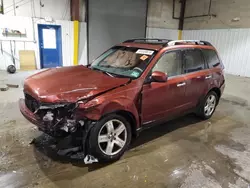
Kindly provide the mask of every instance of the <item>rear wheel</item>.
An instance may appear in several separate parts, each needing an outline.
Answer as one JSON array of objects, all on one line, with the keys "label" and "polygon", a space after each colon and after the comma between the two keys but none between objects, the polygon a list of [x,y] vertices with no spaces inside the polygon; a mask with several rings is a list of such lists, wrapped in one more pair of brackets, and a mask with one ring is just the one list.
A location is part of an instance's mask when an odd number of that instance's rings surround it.
[{"label": "rear wheel", "polygon": [[108,162],[118,160],[124,153],[128,147],[130,143],[131,139],[131,129],[130,125],[127,120],[123,117],[115,114],[111,114],[103,118],[99,121],[96,124],[92,129],[89,136],[89,147],[91,154],[95,157],[100,161],[103,161]]},{"label": "rear wheel", "polygon": [[209,119],[213,114],[215,110],[218,103],[218,98],[217,94],[213,91],[212,91],[208,93],[204,100],[200,105],[198,110],[198,114],[201,118],[205,119]]}]

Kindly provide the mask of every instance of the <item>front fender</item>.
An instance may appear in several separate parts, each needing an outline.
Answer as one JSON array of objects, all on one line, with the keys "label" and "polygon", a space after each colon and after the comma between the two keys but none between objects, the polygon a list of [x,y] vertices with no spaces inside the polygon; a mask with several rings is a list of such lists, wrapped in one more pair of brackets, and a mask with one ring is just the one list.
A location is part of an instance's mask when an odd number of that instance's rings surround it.
[{"label": "front fender", "polygon": [[140,123],[139,118],[139,114],[136,106],[133,100],[123,97],[119,97],[121,98],[117,98],[110,101],[103,101],[101,104],[101,100],[95,99],[89,103],[85,105],[84,106],[84,111],[83,113],[86,118],[97,121],[98,120],[105,115],[116,111],[126,111],[132,114],[133,114],[134,117],[136,121],[136,127],[139,127]]}]

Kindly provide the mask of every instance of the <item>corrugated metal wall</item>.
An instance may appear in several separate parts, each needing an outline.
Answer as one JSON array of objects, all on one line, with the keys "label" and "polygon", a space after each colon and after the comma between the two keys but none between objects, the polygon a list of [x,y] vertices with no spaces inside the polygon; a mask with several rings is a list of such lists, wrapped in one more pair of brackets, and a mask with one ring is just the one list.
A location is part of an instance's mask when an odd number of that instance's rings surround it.
[{"label": "corrugated metal wall", "polygon": [[192,39],[205,40],[210,42],[216,47],[225,66],[225,71],[231,74],[250,77],[250,29],[218,29],[216,30],[185,30],[183,33],[183,39]]},{"label": "corrugated metal wall", "polygon": [[[250,77],[250,29],[218,29],[214,30],[187,30],[183,31],[183,39],[205,40],[211,42],[215,46],[218,51],[221,58],[225,66],[225,71],[231,74]],[[156,38],[177,39],[178,37],[178,30],[167,29],[155,28],[147,28],[147,37],[152,38]]]},{"label": "corrugated metal wall", "polygon": [[178,38],[178,30],[170,29],[157,28],[153,28],[147,27],[147,38],[157,38],[170,39],[177,40]]}]

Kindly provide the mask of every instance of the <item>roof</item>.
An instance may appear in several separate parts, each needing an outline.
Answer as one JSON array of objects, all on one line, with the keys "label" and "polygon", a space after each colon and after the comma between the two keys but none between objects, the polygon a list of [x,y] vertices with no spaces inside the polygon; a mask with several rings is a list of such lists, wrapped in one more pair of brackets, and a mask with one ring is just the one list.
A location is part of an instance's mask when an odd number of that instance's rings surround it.
[{"label": "roof", "polygon": [[208,46],[212,47],[212,44],[206,41],[194,40],[172,40],[166,39],[144,38],[142,39],[133,39],[127,40],[120,44],[118,44],[122,46],[133,47],[142,48],[154,50],[158,50],[157,51],[165,47],[172,46],[179,46],[181,47],[187,45],[196,45],[200,47],[204,46],[208,47]]},{"label": "roof", "polygon": [[162,44],[156,44],[142,43],[126,42],[124,43],[119,44],[119,46],[122,46],[133,47],[146,49],[155,50],[157,51],[161,49],[163,46]]}]

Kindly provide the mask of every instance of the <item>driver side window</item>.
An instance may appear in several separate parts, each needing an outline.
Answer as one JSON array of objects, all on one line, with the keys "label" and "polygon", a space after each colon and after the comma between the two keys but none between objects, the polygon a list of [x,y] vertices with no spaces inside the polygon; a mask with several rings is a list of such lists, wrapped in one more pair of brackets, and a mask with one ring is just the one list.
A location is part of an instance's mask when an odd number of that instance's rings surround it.
[{"label": "driver side window", "polygon": [[182,66],[181,55],[180,51],[171,51],[173,52],[168,52],[166,53],[161,57],[160,58],[154,67],[152,71],[160,71],[165,73],[168,74],[168,77],[181,75],[182,73]]}]

